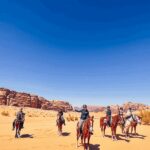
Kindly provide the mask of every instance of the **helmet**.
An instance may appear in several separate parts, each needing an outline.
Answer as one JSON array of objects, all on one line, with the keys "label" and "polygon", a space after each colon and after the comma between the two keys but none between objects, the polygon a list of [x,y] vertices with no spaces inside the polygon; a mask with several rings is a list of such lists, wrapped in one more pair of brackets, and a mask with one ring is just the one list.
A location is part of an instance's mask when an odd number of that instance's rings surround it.
[{"label": "helmet", "polygon": [[87,105],[85,104],[84,103],[83,108],[87,108]]}]

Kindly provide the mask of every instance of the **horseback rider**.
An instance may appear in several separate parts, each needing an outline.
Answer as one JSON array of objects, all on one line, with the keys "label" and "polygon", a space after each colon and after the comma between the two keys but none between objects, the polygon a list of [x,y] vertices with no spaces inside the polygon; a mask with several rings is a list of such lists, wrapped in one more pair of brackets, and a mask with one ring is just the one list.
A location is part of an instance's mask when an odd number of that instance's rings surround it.
[{"label": "horseback rider", "polygon": [[131,117],[133,117],[132,110],[132,109],[133,108],[129,107],[126,114],[125,113],[125,118],[126,120],[130,118]]},{"label": "horseback rider", "polygon": [[[87,105],[84,104],[81,110],[79,110],[75,109],[76,112],[81,112],[81,116],[80,119],[79,124],[80,134],[82,131],[82,127],[85,120],[89,118],[89,112],[87,108]],[[92,135],[92,132],[91,133]]]},{"label": "horseback rider", "polygon": [[124,114],[124,112],[123,107],[119,107],[121,108],[118,108],[118,116],[119,114],[122,118]]},{"label": "horseback rider", "polygon": [[111,124],[111,114],[112,114],[110,106],[107,106],[106,113],[107,124],[110,128]]},{"label": "horseback rider", "polygon": [[16,121],[18,121],[20,124],[21,128],[24,128],[25,114],[23,111],[23,108],[20,108],[19,112],[17,113],[16,118],[13,122],[13,129],[14,131]]},{"label": "horseback rider", "polygon": [[61,110],[59,110],[57,116],[57,125],[59,120],[59,118],[64,125],[65,125],[65,120],[63,115],[63,111]]},{"label": "horseback rider", "polygon": [[121,122],[124,127],[125,122],[124,115],[124,111],[123,107],[119,107],[118,110],[118,115],[122,118],[122,122]]}]

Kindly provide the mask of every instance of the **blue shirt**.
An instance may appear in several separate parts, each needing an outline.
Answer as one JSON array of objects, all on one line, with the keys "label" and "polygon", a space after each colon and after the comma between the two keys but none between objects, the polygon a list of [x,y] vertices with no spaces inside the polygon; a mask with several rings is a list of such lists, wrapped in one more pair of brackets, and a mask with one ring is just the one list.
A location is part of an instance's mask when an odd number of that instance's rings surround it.
[{"label": "blue shirt", "polygon": [[83,120],[86,120],[89,116],[89,111],[84,109],[80,110],[74,110],[77,112],[81,112],[81,117],[79,117]]}]

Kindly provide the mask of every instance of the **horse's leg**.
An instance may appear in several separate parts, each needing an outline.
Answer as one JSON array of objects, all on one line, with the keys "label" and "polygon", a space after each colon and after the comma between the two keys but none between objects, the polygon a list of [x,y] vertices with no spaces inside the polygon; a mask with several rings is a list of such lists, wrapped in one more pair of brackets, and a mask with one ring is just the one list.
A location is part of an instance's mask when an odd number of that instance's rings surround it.
[{"label": "horse's leg", "polygon": [[104,138],[105,136],[106,125],[104,123],[103,135]]},{"label": "horse's leg", "polygon": [[86,137],[83,137],[84,144],[83,142],[84,146],[84,150],[86,150]]},{"label": "horse's leg", "polygon": [[62,136],[62,125],[60,125],[60,133]]},{"label": "horse's leg", "polygon": [[115,135],[115,140],[117,140],[116,133],[117,127],[116,125],[114,133]]},{"label": "horse's leg", "polygon": [[58,134],[60,137],[60,126],[58,124]]},{"label": "horse's leg", "polygon": [[133,126],[131,126],[131,135],[133,131]]},{"label": "horse's leg", "polygon": [[115,131],[114,127],[111,127],[112,135],[112,139],[114,142],[115,138]]},{"label": "horse's leg", "polygon": [[124,132],[124,127],[125,126],[121,125],[122,135]]},{"label": "horse's leg", "polygon": [[83,135],[81,135],[81,145],[83,146],[84,145],[83,142]]},{"label": "horse's leg", "polygon": [[19,133],[18,131],[19,134],[19,138],[21,134],[20,135],[21,131],[21,128],[19,128]]},{"label": "horse's leg", "polygon": [[16,137],[19,138],[20,137],[19,132],[19,128],[16,128]]},{"label": "horse's leg", "polygon": [[17,128],[16,126],[15,134],[15,138],[19,138],[17,136]]},{"label": "horse's leg", "polygon": [[103,125],[101,125],[100,127],[101,129],[101,133],[103,137]]},{"label": "horse's leg", "polygon": [[114,129],[112,127],[111,131],[112,129],[112,140],[114,140]]},{"label": "horse's leg", "polygon": [[135,135],[137,135],[136,130],[136,126],[134,126],[134,131]]},{"label": "horse's leg", "polygon": [[130,125],[128,128],[127,126],[126,133],[126,139],[130,138],[129,137],[129,131]]},{"label": "horse's leg", "polygon": [[89,133],[89,135],[87,145],[87,150],[90,150],[90,137],[91,137]]}]

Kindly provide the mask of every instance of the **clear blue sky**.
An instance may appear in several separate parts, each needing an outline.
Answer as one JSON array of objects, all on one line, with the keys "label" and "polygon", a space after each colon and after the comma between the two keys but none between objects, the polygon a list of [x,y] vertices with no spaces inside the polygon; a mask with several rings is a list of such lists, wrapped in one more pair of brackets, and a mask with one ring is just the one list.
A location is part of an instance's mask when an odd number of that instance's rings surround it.
[{"label": "clear blue sky", "polygon": [[49,0],[0,0],[0,87],[5,87],[15,90],[29,92],[40,95],[48,99],[57,99],[66,100],[75,105],[80,105],[84,103],[88,104],[97,105],[120,104],[126,101],[130,100],[149,104],[150,100],[150,1],[126,0],[125,1],[119,0],[57,0],[53,1]]}]

